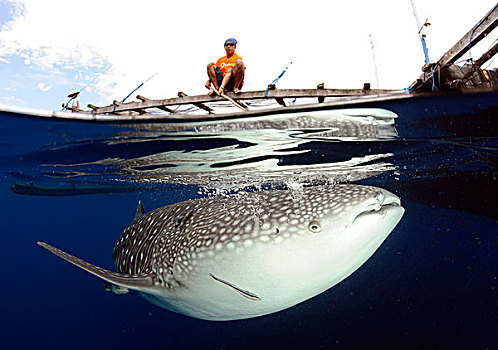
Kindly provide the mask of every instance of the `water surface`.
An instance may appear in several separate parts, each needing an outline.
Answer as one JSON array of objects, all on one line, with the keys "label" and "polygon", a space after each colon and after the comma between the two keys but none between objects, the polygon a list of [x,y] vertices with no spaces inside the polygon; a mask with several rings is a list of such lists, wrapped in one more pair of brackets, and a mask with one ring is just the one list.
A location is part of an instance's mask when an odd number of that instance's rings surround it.
[{"label": "water surface", "polygon": [[[100,123],[61,121],[30,117],[9,112],[0,114],[0,194],[2,233],[0,263],[4,267],[0,339],[6,348],[135,348],[139,347],[228,349],[237,348],[317,348],[382,346],[392,348],[497,348],[498,265],[497,176],[498,94],[487,93],[464,96],[446,95],[363,104],[360,108],[337,108],[327,111],[197,123]],[[200,321],[158,308],[132,293],[119,296],[105,291],[101,281],[47,253],[36,245],[37,240],[44,240],[100,266],[113,269],[111,254],[115,241],[134,216],[138,200],[142,200],[147,210],[184,200],[233,192],[290,188],[298,192],[302,186],[349,183],[376,185],[397,194],[406,210],[403,219],[371,259],[343,282],[314,298],[282,312],[250,320],[226,322]]]}]

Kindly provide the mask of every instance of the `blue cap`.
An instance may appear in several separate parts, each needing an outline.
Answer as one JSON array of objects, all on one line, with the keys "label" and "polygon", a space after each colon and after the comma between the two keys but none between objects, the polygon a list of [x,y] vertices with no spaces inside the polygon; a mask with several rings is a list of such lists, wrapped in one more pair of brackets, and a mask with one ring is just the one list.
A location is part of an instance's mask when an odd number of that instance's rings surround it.
[{"label": "blue cap", "polygon": [[227,42],[232,42],[236,47],[237,43],[237,40],[234,38],[230,38],[226,40],[225,41],[224,45],[226,45]]}]

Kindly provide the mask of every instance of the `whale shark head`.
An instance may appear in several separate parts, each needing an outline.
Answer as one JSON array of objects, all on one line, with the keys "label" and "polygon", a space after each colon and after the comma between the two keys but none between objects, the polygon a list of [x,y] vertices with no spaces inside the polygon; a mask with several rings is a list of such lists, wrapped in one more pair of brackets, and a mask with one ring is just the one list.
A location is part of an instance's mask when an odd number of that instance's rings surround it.
[{"label": "whale shark head", "polygon": [[[223,302],[219,303],[210,297],[205,303],[213,305],[204,317],[218,319],[216,312],[238,313],[241,308],[232,308],[238,301],[245,305],[250,316],[265,314],[298,303],[322,292],[343,280],[369,259],[401,219],[404,211],[397,196],[381,188],[353,185],[336,185],[305,188],[297,197],[288,191],[263,192],[248,196],[255,216],[246,216],[248,201],[242,200],[223,204],[224,210],[217,213],[223,222],[209,224],[209,213],[202,213],[195,221],[201,228],[217,226],[217,232],[225,228],[228,233],[234,229],[231,225],[238,224],[238,229],[247,228],[244,232],[237,231],[237,236],[227,237],[222,249],[216,250],[218,241],[213,240],[214,249],[206,249],[202,255],[204,268],[192,272],[201,279],[209,273],[256,295],[261,301],[250,305],[228,288],[220,284],[212,287],[217,289],[206,291],[206,295],[223,295]],[[195,305],[197,315],[202,307],[192,302],[188,305]],[[247,314],[238,315],[244,319]],[[191,281],[198,281],[196,276]]]},{"label": "whale shark head", "polygon": [[139,215],[123,233],[116,244],[113,255],[118,273],[107,271],[73,257],[44,243],[39,243],[56,254],[117,286],[136,290],[153,303],[173,311],[199,318],[213,320],[230,320],[260,316],[287,308],[322,292],[343,280],[368,260],[398,223],[404,212],[398,197],[384,189],[358,185],[308,186],[297,193],[290,190],[275,190],[191,200],[160,208],[144,215]]},{"label": "whale shark head", "polygon": [[[371,257],[398,223],[405,212],[398,197],[383,189],[373,187],[352,185],[340,185],[331,187],[323,191],[312,190],[305,195],[304,200],[310,203],[312,209],[309,219],[302,222],[309,227],[302,227],[303,237],[302,241],[295,244],[302,244],[301,259],[303,263],[293,267],[293,273],[301,272],[303,276],[308,274],[308,282],[314,278],[315,289],[320,292],[341,281],[352,273]],[[306,285],[295,287],[305,289]]]}]

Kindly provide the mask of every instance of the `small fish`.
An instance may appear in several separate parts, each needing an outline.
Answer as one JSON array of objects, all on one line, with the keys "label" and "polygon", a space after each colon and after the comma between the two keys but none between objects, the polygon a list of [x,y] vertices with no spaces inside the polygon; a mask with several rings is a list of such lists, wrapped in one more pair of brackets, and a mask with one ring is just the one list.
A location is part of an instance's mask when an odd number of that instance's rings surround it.
[{"label": "small fish", "polygon": [[134,220],[124,231],[116,243],[113,254],[117,272],[106,270],[84,261],[42,242],[37,243],[60,257],[115,286],[108,289],[119,293],[134,290],[156,305],[192,317],[209,320],[230,320],[250,318],[268,314],[288,308],[323,292],[346,278],[368,260],[398,223],[405,212],[397,196],[381,188],[351,184],[345,185],[305,187],[297,197],[289,190],[275,190],[190,200],[159,208],[145,214],[141,202]]}]

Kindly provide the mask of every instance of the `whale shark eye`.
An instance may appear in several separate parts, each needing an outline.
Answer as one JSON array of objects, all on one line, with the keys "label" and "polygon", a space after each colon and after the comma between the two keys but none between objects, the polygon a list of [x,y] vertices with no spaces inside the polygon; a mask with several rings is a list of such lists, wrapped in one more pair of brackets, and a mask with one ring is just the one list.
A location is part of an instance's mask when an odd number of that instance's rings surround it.
[{"label": "whale shark eye", "polygon": [[321,230],[321,226],[319,222],[315,220],[314,220],[309,223],[308,228],[311,232],[316,233],[320,232]]}]

